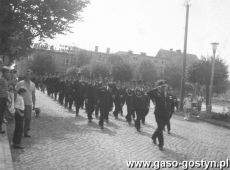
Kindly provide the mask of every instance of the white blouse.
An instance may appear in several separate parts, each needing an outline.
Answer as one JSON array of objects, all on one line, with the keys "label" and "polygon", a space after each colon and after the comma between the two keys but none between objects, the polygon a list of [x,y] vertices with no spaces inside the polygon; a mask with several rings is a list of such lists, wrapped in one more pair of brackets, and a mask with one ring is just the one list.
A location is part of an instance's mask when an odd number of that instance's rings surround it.
[{"label": "white blouse", "polygon": [[22,96],[18,94],[16,99],[15,102],[15,108],[22,110],[26,109],[25,108],[24,101]]}]

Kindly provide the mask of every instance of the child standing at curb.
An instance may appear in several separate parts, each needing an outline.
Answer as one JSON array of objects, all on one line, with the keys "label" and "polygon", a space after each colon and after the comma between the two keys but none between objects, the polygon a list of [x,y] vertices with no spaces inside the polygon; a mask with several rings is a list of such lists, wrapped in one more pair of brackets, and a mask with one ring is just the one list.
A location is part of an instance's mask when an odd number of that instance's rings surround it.
[{"label": "child standing at curb", "polygon": [[185,97],[184,103],[184,107],[185,115],[184,119],[187,120],[191,119],[190,118],[190,113],[192,109],[192,95],[190,92],[186,98]]},{"label": "child standing at curb", "polygon": [[24,114],[24,109],[25,109],[23,97],[22,95],[26,92],[26,89],[22,87],[20,88],[19,88],[17,96],[15,103],[15,128],[13,138],[13,148],[17,149],[21,149],[25,148],[20,145],[21,144],[21,140],[23,132],[23,128]]}]

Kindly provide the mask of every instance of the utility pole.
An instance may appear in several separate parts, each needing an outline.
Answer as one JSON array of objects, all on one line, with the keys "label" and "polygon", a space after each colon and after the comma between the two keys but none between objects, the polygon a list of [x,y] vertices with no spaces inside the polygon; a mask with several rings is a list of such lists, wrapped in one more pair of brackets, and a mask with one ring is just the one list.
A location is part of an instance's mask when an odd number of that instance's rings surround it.
[{"label": "utility pole", "polygon": [[183,69],[181,83],[181,89],[180,104],[180,110],[183,110],[184,92],[185,94],[185,80],[186,78],[185,79],[186,74],[185,76],[186,68],[186,64],[187,48],[187,41],[188,27],[189,11],[189,9],[190,5],[188,1],[186,1],[186,17],[185,30],[184,45],[183,61]]},{"label": "utility pole", "polygon": [[215,42],[213,43],[211,43],[213,51],[212,63],[211,72],[210,84],[209,91],[209,99],[207,111],[209,113],[211,113],[212,109],[212,92],[214,79],[215,65],[215,58],[217,47],[219,44],[220,43]]}]

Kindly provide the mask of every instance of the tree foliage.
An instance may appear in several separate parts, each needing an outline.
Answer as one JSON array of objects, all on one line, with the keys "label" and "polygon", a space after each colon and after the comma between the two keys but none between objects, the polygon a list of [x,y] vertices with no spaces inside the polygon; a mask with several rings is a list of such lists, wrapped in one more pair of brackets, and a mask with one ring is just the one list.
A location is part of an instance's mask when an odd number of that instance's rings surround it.
[{"label": "tree foliage", "polygon": [[111,55],[110,57],[109,55],[108,62],[112,65],[118,65],[125,62],[123,60],[119,55]]},{"label": "tree foliage", "polygon": [[91,75],[90,65],[88,64],[83,66],[82,66],[80,70],[80,72],[83,76],[88,77],[92,76]]},{"label": "tree foliage", "polygon": [[62,34],[70,31],[71,24],[80,19],[80,15],[79,15],[89,2],[86,0],[0,0],[0,54],[9,55],[9,56],[22,55],[31,45],[34,38],[53,38],[57,34]]},{"label": "tree foliage", "polygon": [[91,63],[91,70],[90,68],[91,72],[91,76],[97,78],[101,77],[104,78],[108,76],[109,76],[109,69],[106,64],[102,63]]},{"label": "tree foliage", "polygon": [[143,60],[140,64],[137,70],[136,78],[137,77],[138,77],[145,82],[155,82],[157,79],[157,74],[155,66],[150,60]]},{"label": "tree foliage", "polygon": [[173,89],[180,89],[181,83],[181,77],[182,75],[181,68],[178,67],[180,66],[174,65],[169,65],[171,66],[167,66],[165,69],[165,74],[164,72],[165,78],[168,81],[169,85],[173,87]]},{"label": "tree foliage", "polygon": [[113,79],[117,81],[117,80],[124,81],[128,81],[132,80],[133,76],[133,70],[131,66],[132,65],[130,65],[126,63],[122,63],[118,64],[114,66],[113,65],[112,72]]},{"label": "tree foliage", "polygon": [[[198,83],[204,85],[208,87],[210,83],[211,69],[211,64],[212,62],[210,58],[206,59],[207,58],[203,58],[188,68],[188,80],[193,83]],[[216,89],[214,92],[218,93],[219,89],[219,86],[223,83],[228,79],[228,68],[224,61],[218,58],[215,60],[215,64],[214,81],[214,89]]]},{"label": "tree foliage", "polygon": [[[198,61],[188,68],[188,80],[193,83],[198,83],[205,86],[206,92],[206,104],[208,104],[209,96],[209,89],[211,73],[211,64],[212,62],[210,58],[207,58],[209,59],[203,57],[203,58]],[[219,58],[216,58],[215,61],[214,84],[213,82],[213,92],[218,94],[221,93],[225,92],[227,89],[227,85],[225,86],[226,82],[228,78],[228,68],[224,61]]]},{"label": "tree foliage", "polygon": [[77,67],[81,67],[85,65],[90,64],[90,62],[92,58],[92,57],[86,54],[86,53],[80,52],[82,53],[78,54],[77,65]]},{"label": "tree foliage", "polygon": [[79,72],[79,67],[78,69],[75,65],[74,67],[71,67],[66,70],[66,75],[71,76],[77,76]]},{"label": "tree foliage", "polygon": [[55,65],[53,61],[52,56],[46,55],[41,55],[39,54],[35,56],[30,68],[32,69],[34,73],[40,75],[44,75],[46,73],[55,73]]}]

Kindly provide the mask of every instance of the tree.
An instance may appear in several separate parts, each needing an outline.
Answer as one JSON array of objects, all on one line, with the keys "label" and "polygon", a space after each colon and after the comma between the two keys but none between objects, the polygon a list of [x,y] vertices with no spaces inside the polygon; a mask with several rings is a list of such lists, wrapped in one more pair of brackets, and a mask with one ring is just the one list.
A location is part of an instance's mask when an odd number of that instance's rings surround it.
[{"label": "tree", "polygon": [[113,65],[112,71],[112,75],[114,79],[115,80],[126,81],[130,81],[133,77],[133,72],[132,68],[129,64],[125,63],[121,63],[119,64],[118,64],[114,66]]},{"label": "tree", "polygon": [[34,38],[54,38],[56,34],[63,34],[66,32],[70,32],[71,24],[80,19],[80,12],[86,7],[89,2],[88,0],[0,0],[0,26],[1,24],[0,33],[0,54],[5,55],[11,56],[11,60],[15,56],[19,56],[24,54],[30,47]]},{"label": "tree", "polygon": [[117,65],[125,62],[123,60],[119,55],[111,55],[110,57],[109,55],[108,62],[112,65]]},{"label": "tree", "polygon": [[155,67],[155,65],[149,60],[143,60],[140,64],[137,70],[137,72],[136,77],[140,77],[140,79],[146,82],[155,82],[157,79],[157,73]]},{"label": "tree", "polygon": [[83,52],[81,52],[78,56],[77,63],[77,67],[80,67],[85,65],[90,64],[90,62],[92,58],[92,57]]},{"label": "tree", "polygon": [[80,70],[81,74],[85,76],[86,77],[90,77],[91,75],[90,65],[88,64],[83,66],[82,66]]},{"label": "tree", "polygon": [[98,78],[100,77],[104,78],[108,76],[109,76],[109,69],[106,64],[102,63],[91,63],[91,76],[96,77],[94,78]]},{"label": "tree", "polygon": [[31,71],[32,69],[34,73],[40,75],[44,75],[46,73],[55,73],[55,65],[53,61],[52,56],[47,55],[43,55],[39,54],[35,56],[30,68],[31,68]]},{"label": "tree", "polygon": [[[212,62],[210,58],[206,59],[207,58],[202,57],[202,59],[195,63],[191,66],[188,69],[188,80],[193,83],[198,83],[205,86],[206,92],[206,104],[208,104],[209,98],[209,88],[210,82],[211,68],[211,64]],[[226,86],[222,86],[224,83],[228,78],[228,67],[224,62],[224,61],[219,58],[216,58],[215,63],[214,81],[213,86],[213,92],[217,93],[221,93],[225,92],[227,88],[224,87]]]},{"label": "tree", "polygon": [[79,72],[79,68],[75,66],[73,67],[71,67],[66,70],[66,74],[71,77],[73,77],[77,76]]},{"label": "tree", "polygon": [[176,65],[169,65],[171,66],[167,66],[165,69],[164,76],[165,74],[165,79],[168,81],[169,85],[173,87],[173,89],[178,89],[176,90],[180,89],[181,84],[181,80],[182,74],[181,68],[180,68]]}]

